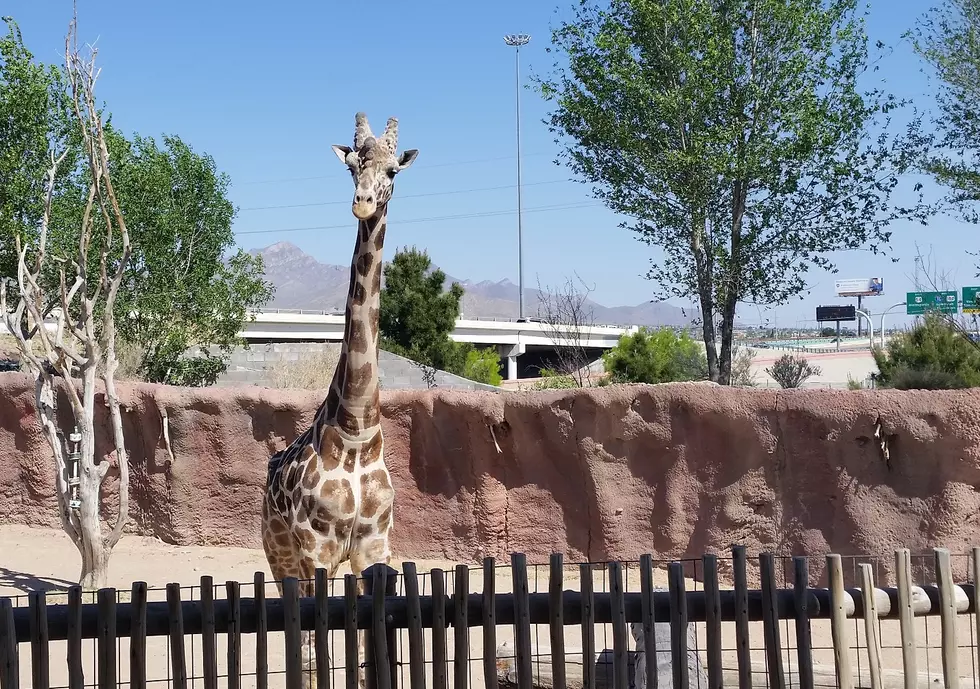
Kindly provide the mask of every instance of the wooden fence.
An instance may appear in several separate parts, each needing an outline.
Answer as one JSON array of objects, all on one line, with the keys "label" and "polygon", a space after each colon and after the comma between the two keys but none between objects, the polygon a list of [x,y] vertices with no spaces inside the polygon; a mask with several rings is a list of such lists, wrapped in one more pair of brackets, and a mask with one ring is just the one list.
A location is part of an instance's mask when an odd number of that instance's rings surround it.
[{"label": "wooden fence", "polygon": [[[549,688],[630,689],[629,658],[642,663],[650,689],[656,689],[659,659],[668,649],[656,649],[655,625],[670,625],[669,660],[673,687],[699,686],[701,677],[690,676],[689,649],[688,624],[703,623],[707,689],[722,688],[722,623],[734,623],[738,689],[751,689],[754,679],[749,654],[749,624],[762,622],[766,660],[763,681],[771,689],[787,689],[786,652],[779,621],[791,621],[795,637],[798,686],[804,689],[822,685],[813,675],[810,620],[829,619],[832,630],[836,687],[855,688],[847,619],[864,620],[870,689],[883,689],[879,621],[894,618],[900,625],[904,689],[920,686],[914,617],[937,616],[941,622],[943,688],[961,687],[957,615],[968,615],[980,640],[980,617],[973,583],[954,584],[949,550],[934,549],[934,584],[913,587],[911,556],[907,548],[895,552],[896,587],[875,587],[872,565],[860,564],[859,587],[846,588],[841,555],[825,555],[827,587],[811,588],[807,557],[793,557],[794,587],[779,589],[774,554],[759,555],[759,589],[748,589],[748,556],[743,546],[734,546],[730,563],[734,588],[721,588],[718,555],[704,555],[700,562],[703,590],[687,591],[682,562],[667,564],[668,590],[654,589],[654,561],[650,555],[639,559],[640,592],[625,591],[622,562],[606,562],[609,592],[593,592],[594,563],[579,564],[580,590],[565,590],[563,556],[552,555],[547,593],[529,592],[527,559],[521,554],[511,555],[513,592],[495,592],[495,560],[484,561],[482,592],[470,593],[470,567],[461,564],[453,571],[454,594],[446,594],[447,571],[431,570],[431,595],[420,595],[417,565],[407,561],[401,573],[381,564],[363,572],[365,595],[358,595],[356,576],[344,577],[344,596],[329,596],[325,570],[316,571],[313,597],[300,597],[297,579],[284,580],[282,597],[266,598],[264,575],[256,573],[254,597],[242,598],[239,581],[226,582],[226,598],[216,600],[212,578],[202,576],[200,600],[181,600],[181,586],[168,584],[166,601],[148,601],[146,583],[133,583],[130,601],[118,602],[116,589],[100,589],[94,603],[84,603],[81,588],[69,588],[65,604],[49,604],[44,592],[30,593],[28,607],[14,607],[9,598],[0,599],[0,689],[20,688],[20,645],[30,646],[31,687],[50,689],[51,643],[65,641],[69,689],[97,686],[104,689],[121,686],[117,641],[129,641],[129,685],[135,689],[147,687],[147,638],[167,637],[173,688],[188,689],[188,670],[184,639],[189,635],[200,636],[204,689],[218,689],[218,638],[225,637],[228,689],[242,687],[242,634],[255,635],[255,687],[268,689],[269,634],[284,633],[287,689],[302,688],[301,631],[315,630],[316,677],[308,677],[321,689],[358,689],[362,671],[368,689],[394,689],[399,683],[396,633],[407,631],[409,687],[426,688],[426,649],[430,650],[433,689],[470,689],[470,628],[482,630],[482,686],[506,684],[499,667],[498,627],[513,627],[515,683],[518,689],[533,688],[531,625],[548,625],[551,646]],[[571,682],[566,673],[565,632],[570,626],[582,629],[582,659],[596,659],[595,625],[612,625],[611,671],[608,679],[601,677],[594,662],[582,662],[582,676]],[[344,636],[345,682],[332,687],[326,637],[334,629]],[[84,681],[82,640],[96,640],[96,683]],[[630,653],[631,623],[642,629],[642,646]],[[980,566],[980,547],[969,554],[974,583]],[[367,658],[358,658],[358,632],[367,634]],[[395,595],[398,576],[403,578],[404,595]],[[453,660],[447,660],[451,627]]]}]

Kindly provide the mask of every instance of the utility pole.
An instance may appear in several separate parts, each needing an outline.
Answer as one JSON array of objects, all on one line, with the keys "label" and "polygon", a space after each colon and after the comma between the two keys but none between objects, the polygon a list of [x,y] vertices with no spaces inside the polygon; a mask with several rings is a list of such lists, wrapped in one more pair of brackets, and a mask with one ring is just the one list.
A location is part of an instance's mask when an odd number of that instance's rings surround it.
[{"label": "utility pole", "polygon": [[520,47],[527,44],[531,37],[527,34],[509,34],[504,37],[505,43],[509,46],[515,47],[516,109],[517,129],[517,184],[518,248],[519,270],[519,320],[523,321],[525,317],[524,308],[524,286],[523,253],[522,210],[521,163],[520,116]]}]

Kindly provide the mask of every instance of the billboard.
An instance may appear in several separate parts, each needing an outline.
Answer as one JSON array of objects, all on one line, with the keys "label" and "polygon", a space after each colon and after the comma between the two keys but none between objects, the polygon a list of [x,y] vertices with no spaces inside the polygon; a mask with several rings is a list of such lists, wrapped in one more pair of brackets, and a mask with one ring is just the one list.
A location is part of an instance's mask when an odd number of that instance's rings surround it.
[{"label": "billboard", "polygon": [[853,305],[833,305],[831,306],[818,306],[816,309],[816,320],[819,322],[836,321],[856,321],[856,307]]},{"label": "billboard", "polygon": [[962,312],[965,314],[980,314],[980,287],[962,287]]},{"label": "billboard", "polygon": [[835,280],[835,292],[837,296],[844,297],[869,296],[877,296],[882,294],[883,288],[883,283],[881,278],[875,277],[870,278],[846,279]]}]

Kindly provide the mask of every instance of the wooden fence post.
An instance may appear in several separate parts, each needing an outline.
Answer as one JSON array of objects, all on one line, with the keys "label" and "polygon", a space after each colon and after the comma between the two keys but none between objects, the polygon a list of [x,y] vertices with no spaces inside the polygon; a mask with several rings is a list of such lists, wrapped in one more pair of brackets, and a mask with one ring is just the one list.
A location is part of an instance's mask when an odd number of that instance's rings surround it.
[{"label": "wooden fence post", "polygon": [[397,677],[397,645],[396,630],[388,624],[385,597],[396,595],[398,571],[384,563],[376,563],[362,572],[365,595],[373,598],[372,624],[366,632],[365,663],[365,689],[392,689],[398,686]]}]

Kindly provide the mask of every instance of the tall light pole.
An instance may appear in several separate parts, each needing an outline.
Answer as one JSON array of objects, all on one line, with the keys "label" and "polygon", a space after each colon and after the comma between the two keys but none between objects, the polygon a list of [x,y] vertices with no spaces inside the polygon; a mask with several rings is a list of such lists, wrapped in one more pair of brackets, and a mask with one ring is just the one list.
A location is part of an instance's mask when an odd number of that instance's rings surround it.
[{"label": "tall light pole", "polygon": [[517,198],[519,269],[519,319],[524,320],[524,283],[523,258],[522,209],[521,168],[520,112],[520,47],[527,44],[531,37],[527,34],[509,34],[504,37],[505,44],[516,48],[515,55],[516,99],[517,127]]}]

